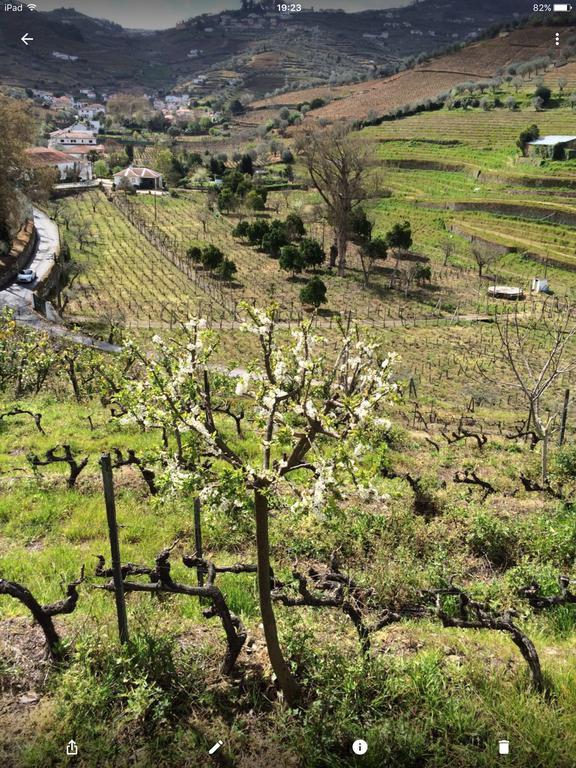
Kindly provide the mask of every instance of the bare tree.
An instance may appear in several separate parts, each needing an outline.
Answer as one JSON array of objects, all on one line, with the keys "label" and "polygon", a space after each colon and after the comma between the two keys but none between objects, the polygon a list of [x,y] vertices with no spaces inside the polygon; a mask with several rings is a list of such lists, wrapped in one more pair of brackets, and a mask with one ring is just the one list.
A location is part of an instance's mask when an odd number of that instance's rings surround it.
[{"label": "bare tree", "polygon": [[85,246],[90,242],[91,235],[91,231],[90,226],[87,222],[80,222],[75,226],[74,230],[74,234],[78,242],[80,252],[83,251]]},{"label": "bare tree", "polygon": [[532,422],[534,430],[542,443],[541,478],[543,485],[548,485],[548,459],[550,438],[555,430],[560,410],[554,397],[555,387],[565,375],[576,369],[576,349],[574,345],[576,334],[576,305],[563,304],[557,299],[545,303],[539,316],[528,320],[516,313],[512,316],[496,317],[496,327],[500,338],[502,359],[512,375],[511,385],[521,392],[528,408],[528,424]]},{"label": "bare tree", "polygon": [[490,248],[487,244],[482,244],[476,243],[472,245],[471,252],[478,268],[478,273],[479,277],[483,277],[483,271],[485,266],[488,266],[498,259],[498,253]]},{"label": "bare tree", "polygon": [[353,133],[350,125],[345,124],[321,131],[309,128],[303,130],[296,142],[296,149],[308,169],[313,184],[319,193],[326,206],[329,220],[334,229],[336,243],[338,251],[338,275],[345,275],[350,217],[357,206],[372,195],[373,183],[368,170],[373,165],[371,151]]},{"label": "bare tree", "polygon": [[456,246],[452,235],[449,235],[445,238],[444,238],[440,244],[440,249],[443,255],[443,266],[447,267],[456,249]]}]

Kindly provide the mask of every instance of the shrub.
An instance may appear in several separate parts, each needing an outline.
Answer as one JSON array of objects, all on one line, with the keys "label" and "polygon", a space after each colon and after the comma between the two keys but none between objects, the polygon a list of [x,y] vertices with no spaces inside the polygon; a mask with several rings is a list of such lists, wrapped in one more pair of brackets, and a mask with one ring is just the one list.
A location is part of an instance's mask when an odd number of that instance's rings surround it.
[{"label": "shrub", "polygon": [[250,222],[246,221],[242,221],[232,230],[232,235],[237,238],[247,238],[249,234],[250,228]]},{"label": "shrub", "polygon": [[386,240],[389,248],[404,251],[409,249],[412,244],[411,226],[409,221],[403,221],[405,222],[395,224],[389,231],[386,236]]},{"label": "shrub", "polygon": [[233,192],[229,188],[225,188],[221,190],[218,196],[217,205],[218,203],[218,209],[223,212],[233,210],[236,206],[236,198]]},{"label": "shrub", "polygon": [[524,152],[527,144],[539,138],[540,134],[539,128],[535,123],[529,127],[525,129],[521,132],[519,137],[517,141],[517,146]]},{"label": "shrub", "polygon": [[301,273],[304,267],[304,259],[299,248],[293,245],[286,245],[281,248],[279,265],[284,271],[291,272],[293,277],[297,273]]},{"label": "shrub", "polygon": [[273,258],[279,258],[281,249],[283,246],[288,245],[289,241],[284,223],[278,220],[274,220],[270,225],[267,233],[262,237],[261,248]]},{"label": "shrub", "polygon": [[468,543],[472,552],[479,557],[486,557],[494,567],[507,568],[514,564],[517,540],[510,527],[509,523],[491,514],[482,512],[472,522],[471,530],[468,536]]},{"label": "shrub", "polygon": [[287,217],[284,223],[286,234],[289,240],[292,241],[305,236],[306,230],[301,217],[294,213],[290,213]]},{"label": "shrub", "polygon": [[304,286],[300,292],[300,299],[302,304],[310,305],[316,308],[327,302],[326,295],[327,291],[326,286],[320,278],[315,277]]},{"label": "shrub", "polygon": [[315,269],[316,267],[321,266],[325,259],[325,253],[321,245],[317,240],[310,238],[304,238],[301,242],[299,248],[302,260],[303,266],[308,269],[311,268]]},{"label": "shrub", "polygon": [[252,190],[247,195],[245,199],[246,206],[250,209],[257,211],[265,211],[265,200],[263,195],[260,191]]},{"label": "shrub", "polygon": [[202,259],[202,249],[198,246],[191,246],[187,251],[187,257],[192,261],[196,263],[201,263]]},{"label": "shrub", "polygon": [[220,266],[224,260],[224,256],[221,250],[212,244],[206,246],[202,249],[201,262],[204,268],[209,270],[213,270]]},{"label": "shrub", "polygon": [[259,220],[249,224],[246,232],[249,243],[253,246],[261,245],[264,237],[269,231],[270,227],[269,223],[263,220]]},{"label": "shrub", "polygon": [[544,106],[549,103],[552,94],[551,89],[543,85],[539,85],[536,89],[534,94],[535,98],[541,99]]},{"label": "shrub", "polygon": [[227,258],[223,258],[223,259],[216,269],[216,274],[221,278],[228,281],[232,279],[237,272],[237,268],[235,262]]}]

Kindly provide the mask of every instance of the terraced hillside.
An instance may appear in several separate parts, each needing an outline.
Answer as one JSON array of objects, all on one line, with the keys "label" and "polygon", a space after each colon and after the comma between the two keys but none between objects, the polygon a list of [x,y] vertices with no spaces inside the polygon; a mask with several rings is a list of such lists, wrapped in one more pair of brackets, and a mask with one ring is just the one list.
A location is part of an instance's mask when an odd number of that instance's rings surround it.
[{"label": "terraced hillside", "polygon": [[[556,55],[553,44],[553,34],[550,27],[536,27],[516,30],[493,39],[470,45],[454,53],[436,58],[427,63],[395,76],[350,86],[316,88],[309,90],[296,91],[256,101],[251,104],[252,109],[257,110],[274,106],[296,106],[314,98],[322,98],[331,102],[327,105],[310,113],[308,119],[363,119],[371,112],[381,115],[407,104],[434,97],[461,82],[489,77],[505,66],[548,54]],[[561,35],[568,36],[574,29],[570,27],[555,28]]]},{"label": "terraced hillside", "polygon": [[168,322],[173,312],[194,314],[207,299],[200,288],[147,241],[100,192],[91,192],[67,200],[61,214],[61,223],[66,219],[67,225],[62,227],[64,239],[70,248],[72,258],[79,272],[66,296],[65,317],[84,323],[105,323],[110,321],[145,328],[162,320]]},{"label": "terraced hillside", "polygon": [[375,142],[378,154],[384,166],[384,183],[394,192],[391,199],[381,201],[375,208],[376,214],[386,219],[403,216],[414,222],[429,222],[424,231],[425,248],[436,249],[449,230],[467,255],[463,263],[473,264],[466,241],[486,241],[511,252],[493,264],[494,273],[526,286],[529,275],[554,267],[555,290],[562,292],[574,288],[574,278],[570,272],[576,268],[576,164],[575,160],[555,161],[530,161],[520,158],[516,143],[520,130],[536,121],[542,133],[573,133],[575,121],[573,110],[567,107],[557,107],[536,114],[532,108],[480,110],[445,109],[384,123],[380,127],[364,129],[363,135]]}]

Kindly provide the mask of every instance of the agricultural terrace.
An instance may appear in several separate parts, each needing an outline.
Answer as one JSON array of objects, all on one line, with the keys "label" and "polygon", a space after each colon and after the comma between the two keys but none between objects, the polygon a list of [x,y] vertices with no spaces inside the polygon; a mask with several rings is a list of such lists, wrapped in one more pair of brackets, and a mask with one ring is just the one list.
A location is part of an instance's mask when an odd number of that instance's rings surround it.
[{"label": "agricultural terrace", "polygon": [[[259,250],[232,236],[232,231],[240,219],[233,215],[223,215],[217,212],[206,213],[205,196],[201,193],[177,192],[178,197],[161,197],[155,203],[149,196],[137,196],[134,203],[150,226],[155,226],[172,241],[177,243],[181,253],[198,241],[206,241],[217,246],[236,263],[238,270],[228,295],[237,300],[241,299],[260,304],[274,301],[290,313],[300,311],[299,291],[314,273],[310,272],[294,277],[281,270],[278,262]],[[328,273],[324,267],[316,271],[328,285],[329,313],[345,314],[352,309],[355,316],[374,322],[401,317],[403,309],[409,312],[403,292],[389,289],[393,264],[377,267],[367,290],[364,285],[359,257],[351,247],[349,276],[342,278]],[[300,213],[306,222],[309,234],[317,238],[327,250],[331,243],[331,234],[328,225],[314,220],[313,204],[319,201],[312,193],[292,192],[287,195],[276,193],[269,195],[269,211],[265,214],[269,219],[278,218],[283,219],[290,211]],[[413,285],[412,289],[429,311],[443,301],[449,307],[453,307],[456,300],[454,280],[459,276],[446,269],[443,289],[428,290],[427,285]],[[430,222],[436,214],[423,211],[421,233],[432,228]],[[392,209],[381,217],[382,227],[396,223],[395,213]],[[404,266],[407,270],[411,263],[400,259]],[[200,221],[200,216],[206,223],[206,233]],[[461,279],[462,287],[468,278]],[[413,311],[415,302],[409,302]],[[471,302],[473,292],[468,292]]]},{"label": "agricultural terrace", "polygon": [[381,157],[386,160],[404,159],[459,163],[473,170],[479,169],[485,170],[496,169],[505,171],[505,176],[523,176],[570,175],[570,169],[574,167],[570,162],[550,162],[544,168],[527,163],[515,164],[511,161],[518,153],[516,142],[521,131],[532,123],[537,123],[542,136],[548,133],[569,134],[573,132],[576,118],[573,110],[566,108],[537,112],[532,109],[513,111],[503,107],[487,111],[481,109],[465,110],[460,109],[425,112],[399,120],[385,122],[378,127],[365,129],[366,135],[380,143]]},{"label": "agricultural terrace", "polygon": [[[561,293],[573,290],[576,245],[575,214],[576,164],[574,160],[558,161],[521,159],[516,144],[520,131],[535,122],[542,133],[573,133],[575,112],[566,106],[566,91],[560,96],[556,84],[556,93],[562,105],[537,112],[528,103],[526,94],[518,96],[520,107],[514,111],[505,108],[475,109],[445,109],[423,113],[364,129],[361,134],[374,141],[384,167],[383,182],[392,192],[392,198],[380,200],[373,209],[379,227],[385,227],[393,215],[411,220],[417,247],[432,258],[448,232],[454,236],[455,252],[449,261],[454,264],[472,265],[469,240],[482,240],[508,251],[491,265],[491,273],[503,282],[515,281],[525,287],[530,277],[546,268],[553,269],[554,289]],[[502,100],[507,92],[503,89],[497,96]]]},{"label": "agricultural terrace", "polygon": [[168,317],[172,311],[196,313],[204,297],[198,287],[146,240],[101,192],[91,192],[67,198],[59,209],[60,229],[78,273],[69,289],[65,289],[65,314],[68,319],[78,322],[100,323],[113,321],[144,328]]},{"label": "agricultural terrace", "polygon": [[[499,69],[515,62],[521,62],[551,53],[551,38],[549,28],[534,28],[516,30],[507,35],[468,46],[451,54],[436,58],[428,63],[391,77],[357,84],[296,91],[251,102],[252,110],[275,106],[296,107],[315,98],[320,98],[331,103],[309,113],[310,118],[332,120],[343,118],[354,120],[365,118],[369,113],[382,114],[414,102],[430,99],[464,81],[484,79],[495,75]],[[560,34],[569,35],[574,31],[569,27],[559,29]]]}]

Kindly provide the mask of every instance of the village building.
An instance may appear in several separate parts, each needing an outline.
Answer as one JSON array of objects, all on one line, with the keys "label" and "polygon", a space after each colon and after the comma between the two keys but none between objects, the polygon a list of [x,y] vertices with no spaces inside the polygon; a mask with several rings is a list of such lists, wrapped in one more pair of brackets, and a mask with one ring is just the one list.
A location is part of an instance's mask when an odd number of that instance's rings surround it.
[{"label": "village building", "polygon": [[60,181],[75,181],[78,179],[87,181],[92,179],[92,168],[91,163],[74,157],[64,152],[55,149],[43,147],[35,147],[26,149],[26,154],[30,162],[33,167],[48,167],[55,168],[59,173]]},{"label": "village building", "polygon": [[52,56],[61,60],[65,61],[69,61],[73,62],[78,60],[79,58],[78,56],[74,55],[67,54],[60,52],[56,51],[52,51]]},{"label": "village building", "polygon": [[147,168],[130,166],[119,172],[114,174],[114,183],[117,188],[124,188],[129,187],[136,189],[158,190],[163,188],[163,178],[161,174],[153,170]]},{"label": "village building", "polygon": [[59,97],[54,97],[52,101],[52,107],[55,109],[64,111],[73,109],[75,105],[74,99],[70,95],[66,95]]},{"label": "village building", "polygon": [[55,131],[50,134],[48,145],[49,149],[54,149],[66,154],[73,160],[83,164],[88,163],[88,158],[92,156],[95,151],[98,154],[104,154],[104,146],[98,143],[97,132],[97,125],[88,126],[83,123],[76,123],[66,128]]},{"label": "village building", "polygon": [[526,143],[527,155],[534,157],[540,157],[557,160],[571,159],[576,157],[576,135],[547,135]]},{"label": "village building", "polygon": [[82,123],[76,123],[66,128],[51,132],[49,142],[49,147],[59,149],[63,146],[94,146],[98,145],[97,132],[94,127],[90,127]]},{"label": "village building", "polygon": [[77,107],[77,113],[79,118],[93,120],[98,115],[106,113],[106,108],[104,105],[97,103],[80,103]]},{"label": "village building", "polygon": [[190,96],[186,94],[180,95],[170,94],[165,97],[165,101],[167,105],[174,106],[186,106],[190,100]]}]

